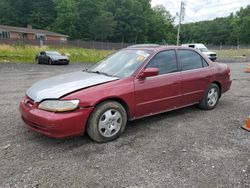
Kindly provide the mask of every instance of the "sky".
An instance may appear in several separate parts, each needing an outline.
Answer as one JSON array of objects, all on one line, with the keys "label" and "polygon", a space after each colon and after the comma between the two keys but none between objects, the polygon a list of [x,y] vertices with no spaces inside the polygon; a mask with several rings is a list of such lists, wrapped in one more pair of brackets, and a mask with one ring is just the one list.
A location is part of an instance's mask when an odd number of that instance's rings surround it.
[{"label": "sky", "polygon": [[[196,22],[196,21],[211,20],[217,17],[224,17],[228,16],[232,12],[234,13],[238,11],[242,7],[246,8],[245,7],[250,4],[250,0],[182,0],[184,2],[185,6],[185,18],[183,22],[183,23]],[[152,6],[158,5],[162,4],[171,14],[172,16],[176,16],[176,13],[180,11],[180,8],[181,0],[153,0],[151,2]],[[177,23],[177,19],[176,18],[175,23]]]}]

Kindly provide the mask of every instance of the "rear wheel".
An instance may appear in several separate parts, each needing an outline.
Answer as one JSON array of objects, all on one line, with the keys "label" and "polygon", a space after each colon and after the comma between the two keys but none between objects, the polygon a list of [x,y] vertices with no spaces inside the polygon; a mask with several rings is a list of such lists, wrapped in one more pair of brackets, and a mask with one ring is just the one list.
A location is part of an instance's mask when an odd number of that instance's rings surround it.
[{"label": "rear wheel", "polygon": [[117,138],[121,135],[125,128],[127,121],[127,115],[126,111],[123,106],[119,103],[114,101],[105,101],[97,106],[90,116],[87,127],[87,132],[90,137],[95,141],[100,143],[107,142],[108,142]]},{"label": "rear wheel", "polygon": [[213,83],[213,84],[210,85],[207,90],[205,94],[199,104],[199,107],[203,109],[210,110],[214,108],[217,104],[219,99],[220,94],[220,90],[218,86],[218,85]]}]

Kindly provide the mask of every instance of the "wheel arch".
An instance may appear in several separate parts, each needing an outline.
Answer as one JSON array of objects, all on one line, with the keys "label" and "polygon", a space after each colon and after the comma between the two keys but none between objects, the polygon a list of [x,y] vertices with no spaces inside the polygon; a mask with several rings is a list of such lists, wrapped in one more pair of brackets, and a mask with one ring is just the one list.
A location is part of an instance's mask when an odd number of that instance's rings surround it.
[{"label": "wheel arch", "polygon": [[221,97],[222,90],[222,86],[220,82],[218,81],[214,81],[210,84],[216,84],[219,88],[220,90],[219,97]]},{"label": "wheel arch", "polygon": [[107,101],[114,101],[119,103],[123,106],[126,111],[128,120],[131,118],[130,108],[129,107],[127,103],[122,99],[118,97],[108,97],[110,98],[106,98],[99,101],[94,105],[94,108],[100,104]]}]

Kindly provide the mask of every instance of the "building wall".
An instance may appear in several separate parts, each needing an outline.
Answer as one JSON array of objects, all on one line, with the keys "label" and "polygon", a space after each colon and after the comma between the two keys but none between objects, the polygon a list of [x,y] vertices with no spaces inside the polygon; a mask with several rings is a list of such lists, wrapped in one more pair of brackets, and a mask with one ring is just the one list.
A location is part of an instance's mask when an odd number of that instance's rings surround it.
[{"label": "building wall", "polygon": [[29,39],[30,40],[35,39],[35,34],[29,33],[27,35],[27,39]]},{"label": "building wall", "polygon": [[[10,38],[13,39],[23,39],[21,36],[22,36],[21,33],[17,32],[10,32]],[[35,34],[29,33],[27,33],[24,39],[28,39],[30,40],[35,39]]]},{"label": "building wall", "polygon": [[13,39],[19,39],[20,37],[19,33],[17,32],[10,32],[10,38]]},{"label": "building wall", "polygon": [[60,37],[58,36],[48,36],[47,34],[46,38],[47,36],[47,41],[59,41],[60,39]]},{"label": "building wall", "polygon": [[[47,41],[65,41],[68,39],[65,37],[55,36],[51,36],[47,35],[45,39]],[[20,33],[18,32],[10,32],[10,39],[22,39]],[[26,39],[33,40],[37,38],[35,36],[37,35],[30,33],[28,33],[26,34],[24,39]],[[65,40],[62,40],[63,39]]]}]

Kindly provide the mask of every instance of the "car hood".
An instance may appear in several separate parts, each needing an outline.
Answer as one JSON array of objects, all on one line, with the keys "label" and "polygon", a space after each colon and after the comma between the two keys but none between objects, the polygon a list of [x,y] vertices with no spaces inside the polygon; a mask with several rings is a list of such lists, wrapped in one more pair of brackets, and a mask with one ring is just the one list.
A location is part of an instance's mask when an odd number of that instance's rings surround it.
[{"label": "car hood", "polygon": [[49,55],[50,58],[54,60],[64,59],[68,59],[68,57],[67,56],[59,55]]},{"label": "car hood", "polygon": [[216,54],[216,52],[208,51],[210,52],[201,52],[207,55],[214,54]]},{"label": "car hood", "polygon": [[78,72],[74,72],[57,76],[53,77],[40,81],[36,83],[31,87],[27,90],[26,95],[36,102],[40,102],[45,99],[58,99],[63,96],[72,92],[89,87],[105,83],[116,80],[118,80],[119,79],[115,77],[111,77],[95,73],[91,73],[80,71],[76,71]]}]

